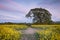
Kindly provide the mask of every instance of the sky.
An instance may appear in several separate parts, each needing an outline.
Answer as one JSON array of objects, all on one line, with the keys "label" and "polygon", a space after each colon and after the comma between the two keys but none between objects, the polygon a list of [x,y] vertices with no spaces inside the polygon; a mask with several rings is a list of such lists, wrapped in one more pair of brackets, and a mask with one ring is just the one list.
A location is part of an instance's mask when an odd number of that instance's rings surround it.
[{"label": "sky", "polygon": [[55,21],[60,21],[60,0],[0,0],[0,22],[32,22],[32,19],[30,18],[26,18],[25,16],[29,11],[30,9],[37,8],[43,8],[48,10],[52,15],[52,20]]}]

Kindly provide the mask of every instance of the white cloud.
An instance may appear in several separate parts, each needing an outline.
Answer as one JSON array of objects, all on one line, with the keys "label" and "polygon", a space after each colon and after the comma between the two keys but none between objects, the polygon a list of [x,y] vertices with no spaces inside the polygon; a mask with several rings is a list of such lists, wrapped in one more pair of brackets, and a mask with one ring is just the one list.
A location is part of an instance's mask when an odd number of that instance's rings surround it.
[{"label": "white cloud", "polygon": [[20,15],[18,17],[17,13],[15,16],[12,12],[11,15],[9,12],[1,11],[0,12],[0,19],[4,19],[11,20],[23,20],[24,16]]}]

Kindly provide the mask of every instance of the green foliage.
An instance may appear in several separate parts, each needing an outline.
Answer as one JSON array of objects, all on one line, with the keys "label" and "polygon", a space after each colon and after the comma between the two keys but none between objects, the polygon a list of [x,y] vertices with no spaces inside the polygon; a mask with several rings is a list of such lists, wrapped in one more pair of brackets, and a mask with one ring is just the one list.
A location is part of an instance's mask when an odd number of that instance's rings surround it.
[{"label": "green foliage", "polygon": [[33,18],[33,23],[47,23],[45,24],[50,23],[52,22],[51,17],[51,15],[49,11],[45,9],[41,8],[34,8],[36,9],[31,9],[27,15],[26,16],[26,17],[30,17]]},{"label": "green foliage", "polygon": [[40,37],[38,33],[37,32],[33,35],[35,35],[35,39],[38,40],[39,40]]},{"label": "green foliage", "polygon": [[0,26],[0,40],[20,40],[21,36],[21,31],[20,33],[17,31],[11,28]]}]

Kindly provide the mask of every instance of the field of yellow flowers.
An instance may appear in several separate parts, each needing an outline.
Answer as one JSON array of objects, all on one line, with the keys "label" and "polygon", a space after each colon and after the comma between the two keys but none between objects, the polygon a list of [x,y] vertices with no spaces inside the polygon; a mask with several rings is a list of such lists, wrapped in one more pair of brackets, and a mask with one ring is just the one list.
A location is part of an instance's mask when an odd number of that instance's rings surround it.
[{"label": "field of yellow flowers", "polygon": [[18,31],[11,28],[6,27],[2,26],[0,26],[0,40],[20,40],[21,36],[21,32],[18,32]]},{"label": "field of yellow flowers", "polygon": [[41,29],[36,31],[39,35],[39,40],[60,40],[60,25],[32,25],[33,28]]},{"label": "field of yellow flowers", "polygon": [[21,30],[26,29],[28,27],[25,25],[20,25],[10,24],[12,25],[8,24],[2,24],[4,25],[0,25],[0,40],[20,40],[21,39],[21,35],[22,35],[21,31],[18,30]]},{"label": "field of yellow flowers", "polygon": [[[38,35],[37,39],[42,40],[60,40],[60,25],[31,25],[32,30],[33,29],[36,29],[36,32]],[[4,25],[0,25],[0,40],[20,40],[22,35],[23,34],[19,31],[25,29],[25,30],[30,27],[26,26],[28,25],[15,25],[17,24],[11,25],[6,25],[8,24]],[[37,35],[36,34],[36,36],[37,36]]]},{"label": "field of yellow flowers", "polygon": [[5,25],[0,25],[0,26],[12,28],[18,30],[26,29],[28,27],[25,25],[21,25],[13,24],[9,25],[11,24],[3,24]]}]

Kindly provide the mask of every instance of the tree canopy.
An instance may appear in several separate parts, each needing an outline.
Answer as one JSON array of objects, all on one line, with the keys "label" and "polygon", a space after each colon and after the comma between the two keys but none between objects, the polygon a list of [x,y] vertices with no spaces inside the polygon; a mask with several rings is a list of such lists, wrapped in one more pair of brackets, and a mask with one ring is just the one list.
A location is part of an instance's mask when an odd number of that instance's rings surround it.
[{"label": "tree canopy", "polygon": [[33,23],[48,23],[52,22],[51,18],[52,14],[47,10],[42,8],[33,8],[35,9],[31,9],[28,13],[29,14],[26,14],[27,19],[29,17],[31,17],[32,18],[33,16]]}]

